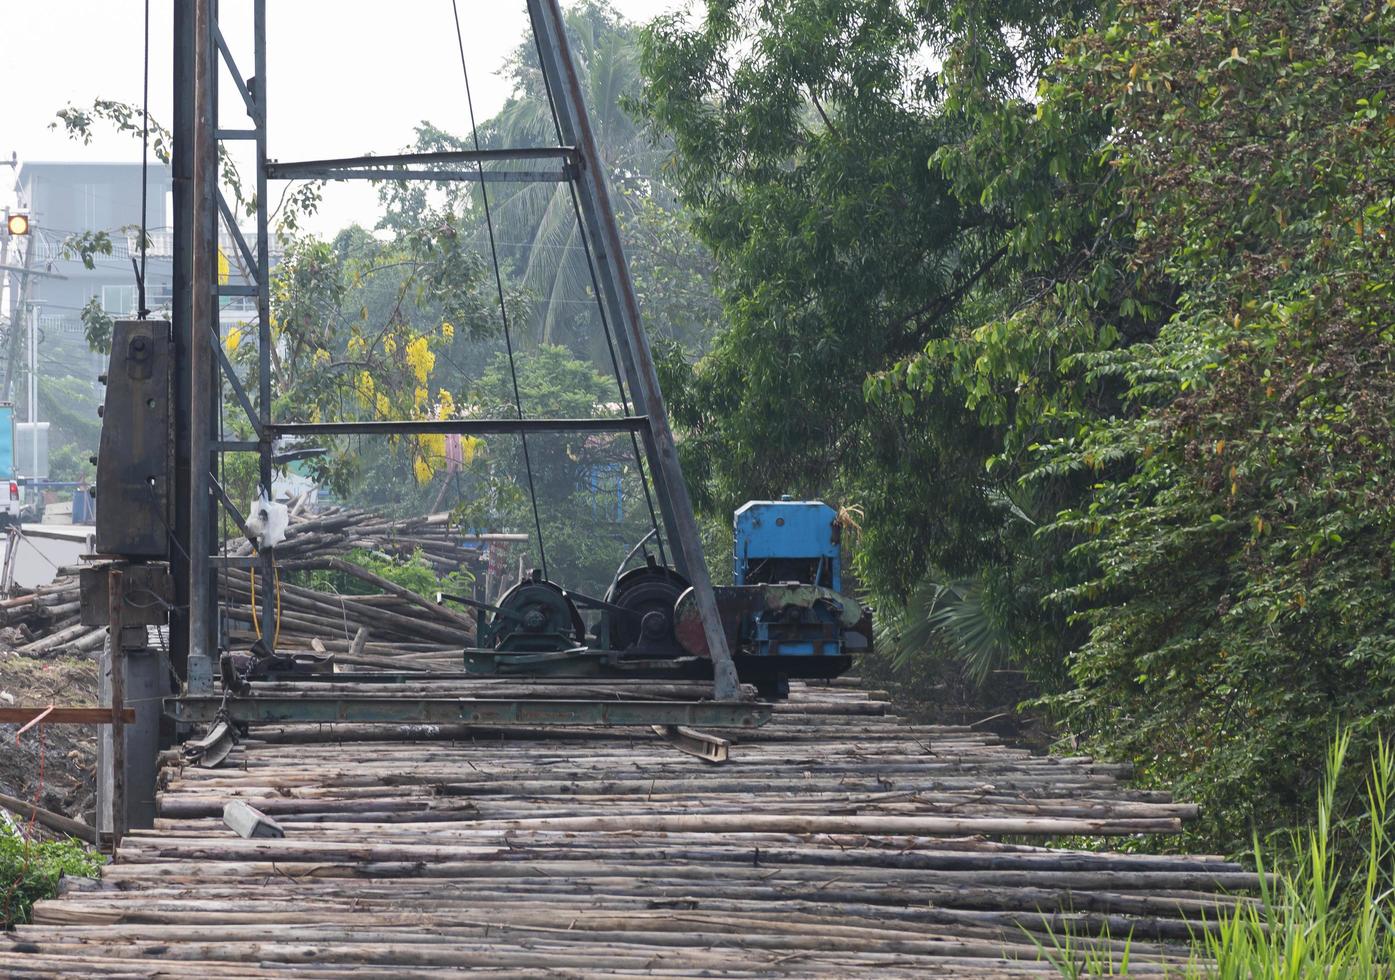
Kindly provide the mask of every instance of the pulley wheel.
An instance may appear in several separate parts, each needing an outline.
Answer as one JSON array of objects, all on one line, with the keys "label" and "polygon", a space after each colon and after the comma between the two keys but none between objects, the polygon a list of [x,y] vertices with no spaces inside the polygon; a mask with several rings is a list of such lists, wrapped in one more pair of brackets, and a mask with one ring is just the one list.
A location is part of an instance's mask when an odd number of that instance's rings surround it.
[{"label": "pulley wheel", "polygon": [[542,651],[560,649],[585,644],[585,628],[579,612],[560,586],[544,579],[537,570],[507,591],[498,601],[497,606],[511,615],[495,613],[492,624],[495,649]]},{"label": "pulley wheel", "polygon": [[675,606],[679,597],[691,584],[681,575],[669,567],[650,564],[629,570],[619,577],[604,597],[607,602],[625,609],[628,613],[606,610],[604,615],[609,631],[609,643],[613,649],[624,650],[637,646],[670,649],[676,654],[681,652],[674,634]]}]

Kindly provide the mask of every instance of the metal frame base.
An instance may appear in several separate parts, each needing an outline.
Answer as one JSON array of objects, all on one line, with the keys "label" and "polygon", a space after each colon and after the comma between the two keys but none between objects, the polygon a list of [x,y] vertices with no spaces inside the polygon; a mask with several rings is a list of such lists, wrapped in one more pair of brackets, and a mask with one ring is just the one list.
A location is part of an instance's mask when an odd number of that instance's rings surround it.
[{"label": "metal frame base", "polygon": [[222,717],[234,723],[280,723],[465,724],[543,726],[693,726],[727,728],[756,728],[770,721],[774,707],[768,703],[733,701],[667,701],[502,699],[437,697],[363,696],[344,695],[328,696],[258,696],[242,698],[215,696],[190,696],[164,699],[165,712],[180,723],[211,723]]}]

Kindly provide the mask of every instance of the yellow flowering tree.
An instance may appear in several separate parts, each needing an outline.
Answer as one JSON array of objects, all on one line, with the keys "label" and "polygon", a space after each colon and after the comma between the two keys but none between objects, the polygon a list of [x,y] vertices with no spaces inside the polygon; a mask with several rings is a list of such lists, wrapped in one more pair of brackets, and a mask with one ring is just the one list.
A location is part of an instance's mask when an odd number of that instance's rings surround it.
[{"label": "yellow flowering tree", "polygon": [[[271,364],[275,416],[280,420],[337,421],[452,418],[457,412],[457,396],[470,382],[460,363],[471,359],[470,347],[493,340],[501,326],[489,263],[455,233],[451,215],[436,214],[426,228],[401,233],[386,242],[359,228],[350,228],[328,241],[301,234],[285,240],[283,257],[273,271]],[[330,453],[314,463],[318,476],[342,487],[363,464],[362,454],[384,452],[410,467],[418,483],[427,483],[442,467],[447,449],[444,435],[388,439],[381,450],[361,440],[326,440]],[[224,344],[250,387],[256,388],[259,365],[254,331],[249,327],[232,330]],[[472,457],[478,443],[461,444]]]}]

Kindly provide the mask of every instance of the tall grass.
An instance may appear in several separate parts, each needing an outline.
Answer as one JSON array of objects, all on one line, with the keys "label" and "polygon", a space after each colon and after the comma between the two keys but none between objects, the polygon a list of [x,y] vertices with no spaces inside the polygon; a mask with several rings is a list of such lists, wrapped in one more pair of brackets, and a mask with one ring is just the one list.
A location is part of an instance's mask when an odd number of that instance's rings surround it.
[{"label": "tall grass", "polygon": [[[1395,795],[1395,752],[1383,738],[1377,743],[1363,793],[1364,811],[1356,820],[1336,821],[1339,780],[1350,745],[1349,732],[1338,736],[1329,750],[1326,772],[1313,827],[1292,834],[1283,862],[1267,862],[1265,850],[1256,839],[1254,857],[1263,882],[1259,902],[1239,906],[1204,941],[1205,958],[1191,964],[1188,975],[1221,978],[1371,978],[1395,976],[1395,885],[1391,803]],[[1339,857],[1345,853],[1359,856],[1344,867]],[[1276,872],[1271,879],[1263,873],[1272,867]]]},{"label": "tall grass", "polygon": [[[1307,980],[1354,980],[1395,977],[1395,812],[1395,749],[1383,739],[1378,740],[1362,795],[1361,813],[1339,820],[1339,787],[1351,740],[1348,732],[1337,735],[1330,749],[1313,825],[1293,833],[1276,849],[1267,848],[1256,836],[1252,854],[1262,884],[1257,900],[1239,903],[1226,916],[1199,931],[1191,960],[1177,965],[1169,974],[1194,980]],[[1129,955],[1110,955],[1107,933],[1097,942],[1085,937],[1051,935],[1052,947],[1038,946],[1063,976],[1071,979],[1129,975]]]}]

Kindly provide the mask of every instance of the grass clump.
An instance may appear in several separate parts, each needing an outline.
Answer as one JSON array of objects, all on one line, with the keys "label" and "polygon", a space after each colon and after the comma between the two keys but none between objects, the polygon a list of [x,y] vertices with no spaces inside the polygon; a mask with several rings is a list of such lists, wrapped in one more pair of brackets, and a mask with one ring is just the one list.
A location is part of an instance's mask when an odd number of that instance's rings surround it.
[{"label": "grass clump", "polygon": [[[1330,980],[1360,980],[1395,976],[1395,836],[1392,832],[1392,804],[1395,800],[1395,748],[1383,739],[1378,740],[1354,816],[1340,817],[1342,773],[1352,739],[1344,731],[1331,744],[1312,825],[1292,832],[1276,848],[1254,840],[1252,856],[1261,880],[1259,895],[1236,904],[1232,911],[1198,929],[1191,958],[1168,971],[1168,975],[1198,980],[1303,980],[1314,976]],[[1130,975],[1129,940],[1120,948],[1106,931],[1096,938],[1052,933],[1050,946],[1037,946],[1063,977],[1076,979]]]},{"label": "grass clump", "polygon": [[[1223,978],[1371,978],[1395,976],[1395,843],[1392,839],[1391,805],[1395,792],[1395,751],[1382,738],[1376,746],[1362,796],[1363,812],[1348,821],[1336,819],[1339,781],[1351,738],[1344,732],[1331,746],[1314,825],[1293,835],[1277,861],[1266,861],[1265,849],[1256,841],[1253,853],[1263,882],[1259,902],[1242,905],[1204,937],[1205,959],[1192,971],[1193,975]],[[1278,869],[1271,879],[1263,873],[1271,867]],[[1347,853],[1356,857],[1344,862]]]}]

